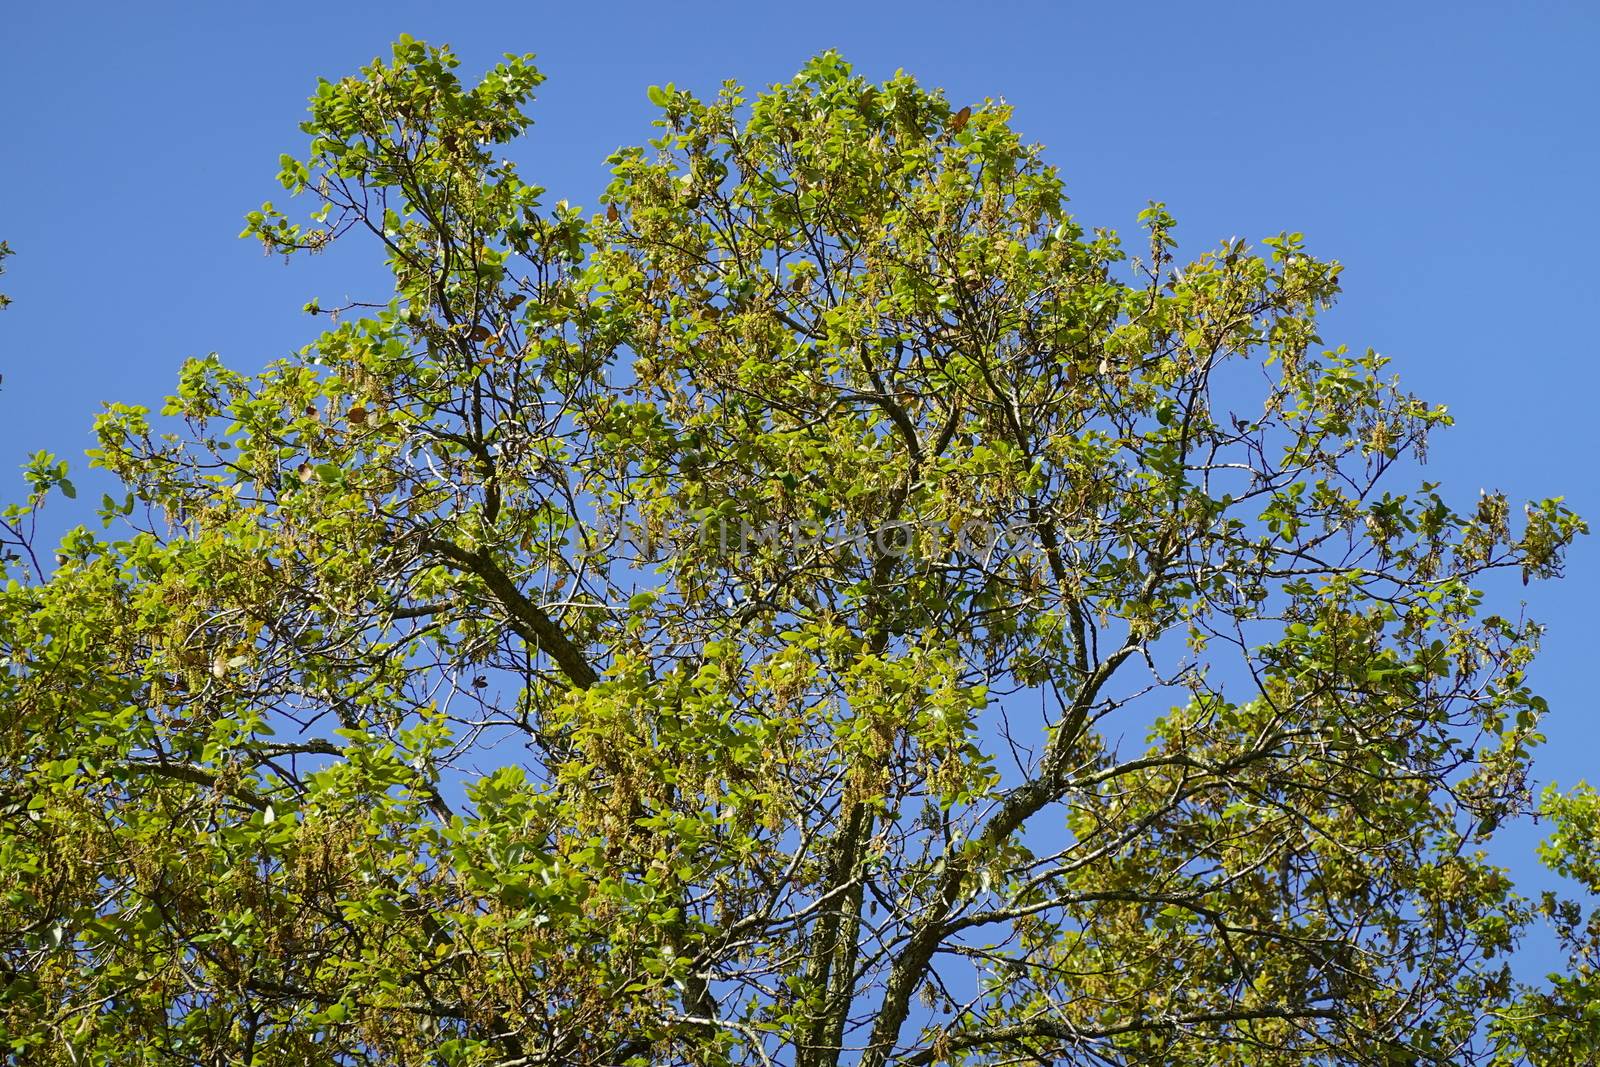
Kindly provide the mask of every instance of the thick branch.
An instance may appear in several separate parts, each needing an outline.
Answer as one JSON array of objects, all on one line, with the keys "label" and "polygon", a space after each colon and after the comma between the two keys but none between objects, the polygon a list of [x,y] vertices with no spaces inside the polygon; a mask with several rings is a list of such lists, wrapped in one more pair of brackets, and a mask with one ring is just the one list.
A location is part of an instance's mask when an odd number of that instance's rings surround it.
[{"label": "thick branch", "polygon": [[511,626],[526,642],[548,655],[576,687],[587,690],[600,679],[581,651],[540,607],[527,598],[508,574],[483,550],[469,550],[444,539],[424,538],[422,547],[444,558],[457,567],[479,578],[505,610]]},{"label": "thick branch", "polygon": [[1085,682],[1046,753],[1038,776],[1012,790],[960,856],[950,857],[928,914],[918,923],[891,970],[881,1006],[861,1062],[864,1067],[882,1067],[890,1057],[916,991],[924,979],[933,956],[948,933],[948,919],[960,896],[962,884],[969,872],[971,859],[992,852],[1026,821],[1058,796],[1065,762],[1100,691],[1121,664],[1138,650],[1139,645],[1131,640],[1100,664]]}]

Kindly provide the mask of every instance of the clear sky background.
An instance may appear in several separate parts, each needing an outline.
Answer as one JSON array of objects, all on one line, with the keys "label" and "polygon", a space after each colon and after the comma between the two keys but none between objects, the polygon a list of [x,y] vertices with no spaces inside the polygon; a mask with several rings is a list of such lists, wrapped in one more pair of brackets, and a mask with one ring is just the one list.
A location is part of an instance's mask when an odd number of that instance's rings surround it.
[{"label": "clear sky background", "polygon": [[[1166,200],[1179,221],[1180,253],[1197,254],[1223,238],[1303,230],[1313,253],[1345,262],[1345,296],[1323,331],[1326,341],[1384,352],[1411,390],[1453,409],[1459,426],[1436,439],[1427,474],[1467,507],[1481,488],[1503,488],[1516,499],[1563,494],[1593,522],[1600,519],[1600,353],[1596,353],[1597,277],[1589,258],[1600,243],[1600,5],[1589,3],[966,3],[544,3],[134,4],[15,1],[0,16],[0,234],[16,252],[0,285],[16,302],[0,316],[0,498],[20,497],[21,477],[5,473],[41,447],[81,463],[92,415],[108,399],[159,406],[183,357],[217,351],[231,367],[249,371],[308,342],[319,329],[301,305],[382,294],[379,257],[358,242],[289,267],[236,237],[244,212],[283,193],[274,180],[279,152],[302,150],[298,125],[317,76],[339,77],[381,54],[400,32],[456,47],[469,77],[505,52],[536,52],[546,74],[530,139],[516,153],[526,178],[591,208],[606,178],[605,155],[652,136],[646,86],[669,81],[707,93],[728,77],[755,86],[788,79],[810,54],[834,46],[873,77],[903,68],[962,102],[1002,96],[1015,106],[1017,126],[1061,168],[1079,220],[1133,232],[1135,214],[1152,197]],[[1564,582],[1498,587],[1497,611],[1517,612],[1521,600],[1550,630],[1533,682],[1552,702],[1541,779],[1600,779],[1600,728],[1593,693],[1600,537],[1575,550]],[[1533,827],[1520,827],[1500,850],[1504,862],[1536,884]],[[95,482],[80,478],[90,523]]]}]

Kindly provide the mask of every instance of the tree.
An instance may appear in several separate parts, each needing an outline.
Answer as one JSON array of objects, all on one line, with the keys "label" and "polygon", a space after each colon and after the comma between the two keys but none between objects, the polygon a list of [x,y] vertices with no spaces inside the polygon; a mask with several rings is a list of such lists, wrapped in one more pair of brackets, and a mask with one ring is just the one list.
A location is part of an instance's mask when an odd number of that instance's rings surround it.
[{"label": "tree", "polygon": [[[112,404],[91,459],[125,486],[102,500],[103,532],[73,529],[46,575],[22,553],[0,598],[0,880],[1,1028],[18,1062],[523,1064],[1456,1063],[1517,1054],[1513,1034],[1491,1022],[1518,994],[1506,961],[1535,912],[1479,850],[1501,821],[1524,812],[1543,703],[1524,680],[1539,628],[1481,608],[1480,580],[1497,569],[1550,578],[1583,524],[1556,499],[1513,512],[1499,493],[1458,512],[1429,484],[1396,490],[1447,413],[1398,390],[1379,355],[1322,348],[1316,316],[1336,297],[1340,266],[1311,257],[1297,233],[1177,260],[1169,212],[1153,203],[1138,256],[1067,215],[1061,181],[995,101],[957,108],[905,75],[872,85],[830,52],[763,94],[650,89],[662,116],[651,147],[619,151],[599,215],[554,203],[500,155],[530,124],[523,107],[541,78],[528,57],[510,57],[468,88],[448,51],[402,37],[392,59],[316,89],[304,156],[283,156],[282,185],[317,205],[303,222],[264,204],[245,232],[287,256],[363,233],[386,253],[394,294],[336,310],[315,342],[255,375],[192,359],[162,411]],[[67,476],[45,456],[17,522]]]}]

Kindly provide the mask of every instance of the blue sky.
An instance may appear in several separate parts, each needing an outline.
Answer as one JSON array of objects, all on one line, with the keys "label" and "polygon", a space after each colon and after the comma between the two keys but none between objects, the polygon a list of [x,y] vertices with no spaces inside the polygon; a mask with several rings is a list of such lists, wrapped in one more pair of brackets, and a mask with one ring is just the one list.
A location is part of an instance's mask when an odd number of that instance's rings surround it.
[{"label": "blue sky", "polygon": [[[508,51],[535,51],[546,74],[530,140],[518,153],[525,176],[578,203],[594,205],[609,151],[651,136],[647,85],[670,81],[709,93],[725,77],[756,85],[787,79],[811,53],[836,46],[864,72],[883,77],[902,67],[961,101],[1003,96],[1016,107],[1018,125],[1062,170],[1079,219],[1128,231],[1147,199],[1167,200],[1190,255],[1234,234],[1255,239],[1287,229],[1306,232],[1313,253],[1345,262],[1345,296],[1323,332],[1327,341],[1383,351],[1412,390],[1452,408],[1460,425],[1436,441],[1427,475],[1463,504],[1487,487],[1528,498],[1562,494],[1592,520],[1599,518],[1600,362],[1592,327],[1600,301],[1588,256],[1600,241],[1593,193],[1600,188],[1600,7],[1580,3],[1342,4],[1012,3],[526,3],[378,3],[245,5],[19,4],[6,13],[0,93],[7,110],[0,169],[0,234],[16,252],[0,285],[16,302],[0,318],[0,472],[40,447],[80,461],[91,416],[105,400],[158,404],[183,357],[217,350],[231,366],[250,370],[307,342],[318,327],[299,312],[306,300],[374,295],[377,257],[354,246],[290,268],[236,237],[244,212],[277,195],[277,154],[300,149],[299,121],[317,76],[339,77],[381,53],[399,32],[454,45],[472,71]],[[1567,580],[1525,590],[1509,583],[1494,607],[1515,613],[1521,600],[1551,629],[1533,681],[1553,705],[1543,779],[1600,778],[1593,755],[1600,740],[1591,691],[1593,602],[1600,587],[1600,542],[1590,538],[1573,553]],[[1506,863],[1530,874],[1533,831],[1524,828],[1504,847]],[[0,475],[0,496],[19,497],[22,483]]]}]

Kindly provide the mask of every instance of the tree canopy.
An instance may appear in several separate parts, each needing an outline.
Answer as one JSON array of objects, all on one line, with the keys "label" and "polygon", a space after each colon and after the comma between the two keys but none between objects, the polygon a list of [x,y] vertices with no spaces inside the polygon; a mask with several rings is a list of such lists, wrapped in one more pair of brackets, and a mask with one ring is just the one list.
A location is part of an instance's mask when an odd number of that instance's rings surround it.
[{"label": "tree canopy", "polygon": [[[122,487],[41,559],[27,525],[71,484],[65,463],[36,456],[27,499],[6,511],[0,653],[0,1037],[15,1063],[548,1065],[1361,1064],[1576,1063],[1596,1033],[1583,970],[1545,988],[1521,986],[1510,956],[1543,913],[1581,961],[1595,953],[1580,903],[1523,897],[1482,848],[1503,822],[1531,810],[1530,771],[1545,705],[1526,682],[1540,628],[1483,600],[1490,571],[1551,578],[1584,524],[1557,499],[1520,506],[1496,492],[1456,505],[1416,467],[1448,412],[1403,392],[1378,354],[1324,346],[1317,318],[1339,292],[1340,265],[1313,257],[1298,232],[1179,258],[1169,211],[1152,203],[1133,248],[1069,215],[1062,180],[993,99],[961,107],[903,75],[873,84],[831,52],[767,91],[652,89],[657,136],[610,157],[611,182],[592,215],[528,182],[506,158],[542,76],[524,55],[464,84],[451,51],[402,37],[391,58],[315,90],[302,151],[282,157],[281,182],[310,212],[252,211],[245,234],[289,257],[353,238],[382,249],[395,288],[346,307],[306,307],[330,325],[303,349],[253,374],[194,358],[161,409],[114,403],[99,417],[92,461]],[[1593,793],[1552,796],[1551,866],[1600,888]]]}]

